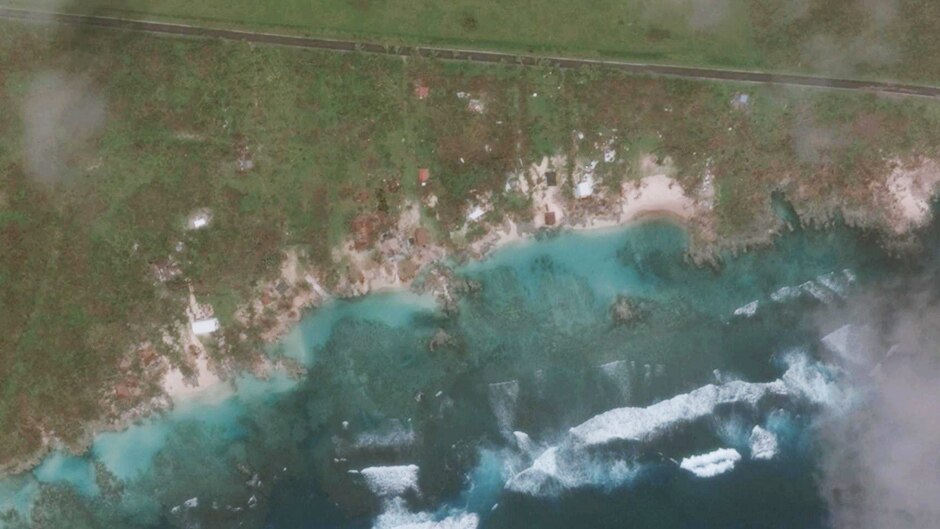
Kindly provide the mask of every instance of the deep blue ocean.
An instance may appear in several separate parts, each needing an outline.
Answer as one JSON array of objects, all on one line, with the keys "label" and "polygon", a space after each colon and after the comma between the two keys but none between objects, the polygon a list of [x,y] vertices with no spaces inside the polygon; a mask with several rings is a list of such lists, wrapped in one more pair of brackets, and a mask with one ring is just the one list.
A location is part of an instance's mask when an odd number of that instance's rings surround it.
[{"label": "deep blue ocean", "polygon": [[[455,311],[444,312],[432,299],[411,294],[372,295],[356,301],[336,301],[312,311],[270,354],[294,357],[309,368],[302,380],[239,378],[234,392],[203,396],[121,432],[100,434],[83,458],[56,453],[31,472],[0,481],[1,527],[84,528],[476,528],[829,528],[828,506],[818,485],[816,423],[853,406],[852,389],[840,381],[839,366],[826,356],[816,314],[837,309],[851,297],[898,276],[917,274],[936,259],[929,251],[900,259],[887,255],[874,236],[854,229],[799,230],[777,237],[773,246],[723,258],[715,265],[697,266],[688,261],[684,231],[668,223],[650,222],[614,231],[551,235],[501,250],[484,261],[456,266],[455,272],[469,281]],[[920,235],[931,248],[932,230]],[[448,336],[430,351],[430,340]]]}]

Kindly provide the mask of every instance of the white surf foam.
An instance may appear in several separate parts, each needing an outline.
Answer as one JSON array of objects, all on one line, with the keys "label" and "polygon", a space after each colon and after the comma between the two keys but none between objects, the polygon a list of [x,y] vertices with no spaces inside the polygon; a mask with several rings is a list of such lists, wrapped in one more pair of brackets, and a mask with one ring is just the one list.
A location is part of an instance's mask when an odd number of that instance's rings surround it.
[{"label": "white surf foam", "polygon": [[506,484],[507,489],[533,496],[548,496],[556,493],[563,487],[558,478],[557,463],[557,447],[550,447],[532,462],[531,466],[513,476]]},{"label": "white surf foam", "polygon": [[807,294],[824,303],[831,303],[837,297],[844,298],[849,288],[856,280],[855,274],[849,269],[845,269],[840,272],[831,272],[818,276],[814,279],[795,286],[783,286],[771,294],[771,299],[777,302],[788,301]]},{"label": "white surf foam", "polygon": [[837,385],[825,371],[824,367],[811,361],[805,354],[793,352],[787,355],[786,360],[788,368],[781,379],[792,395],[800,397],[819,405],[826,405],[830,407],[840,407],[845,403],[847,395],[842,392]]},{"label": "white surf foam", "polygon": [[841,273],[837,272],[832,272],[818,276],[815,281],[832,291],[839,296],[845,298],[849,287],[854,280],[854,274],[847,270],[843,270]]},{"label": "white surf foam", "polygon": [[774,458],[778,451],[778,441],[776,435],[772,432],[756,424],[752,430],[749,440],[751,459],[760,460],[768,460]]},{"label": "white surf foam", "polygon": [[376,519],[373,525],[373,529],[476,529],[480,521],[476,514],[463,512],[455,512],[441,519],[436,519],[431,513],[423,512],[416,513],[409,511],[404,501],[400,498],[385,502],[383,511]]},{"label": "white surf foam", "polygon": [[515,421],[516,409],[519,393],[519,383],[515,380],[489,384],[489,398],[491,406],[501,432],[508,436],[512,431],[512,426]]},{"label": "white surf foam", "polygon": [[795,298],[799,296],[801,292],[798,288],[789,286],[785,286],[780,288],[771,294],[771,299],[776,302],[781,302],[790,300]]},{"label": "white surf foam", "polygon": [[517,448],[524,454],[528,455],[532,454],[535,450],[535,446],[532,441],[530,437],[526,432],[516,431],[512,433],[515,440]]},{"label": "white surf foam", "polygon": [[827,288],[813,281],[808,281],[798,286],[801,290],[809,294],[814,298],[823,303],[826,304],[832,303],[835,299],[835,294]]},{"label": "white surf foam", "polygon": [[734,449],[719,449],[705,454],[688,457],[683,459],[680,464],[680,468],[688,471],[700,477],[712,477],[724,473],[733,469],[735,465],[741,458],[740,453]]},{"label": "white surf foam", "polygon": [[759,307],[759,300],[754,300],[738,308],[733,311],[733,315],[737,316],[741,316],[749,318],[755,315]]},{"label": "white surf foam", "polygon": [[559,447],[555,446],[547,449],[527,468],[513,476],[506,484],[506,489],[524,494],[539,497],[555,496],[564,490],[588,486],[598,486],[608,488],[619,486],[632,480],[639,471],[639,465],[619,459],[612,460],[604,457],[594,458],[577,448],[570,446]]},{"label": "white surf foam", "polygon": [[[560,443],[546,450],[522,471],[514,474],[507,483],[506,489],[539,497],[554,496],[566,489],[587,486],[613,487],[622,485],[638,475],[642,467],[635,461],[623,459],[589,449],[616,441],[651,442],[676,426],[710,416],[718,405],[731,404],[756,408],[762,399],[769,396],[808,401],[829,406],[840,403],[841,394],[825,373],[825,368],[812,362],[803,354],[791,353],[784,358],[789,368],[779,380],[765,383],[732,381],[717,385],[708,385],[644,408],[619,408],[600,414],[569,430]],[[770,453],[770,442],[765,436],[751,451],[765,456]],[[742,426],[741,445],[751,440],[747,433],[747,426]],[[687,465],[699,462],[694,458]],[[703,472],[716,470],[708,467]]]},{"label": "white surf foam", "polygon": [[712,414],[716,406],[722,404],[739,403],[754,406],[765,396],[769,394],[785,395],[787,390],[786,386],[781,380],[768,383],[751,383],[735,381],[718,386],[711,384],[684,394],[679,395],[645,408],[628,407],[611,410],[596,416],[569,430],[572,436],[586,445],[596,445],[618,440],[635,441],[646,441],[660,435],[673,425],[680,422],[689,422]]},{"label": "white surf foam", "polygon": [[355,447],[360,448],[398,448],[414,444],[416,440],[416,436],[415,432],[411,426],[405,427],[397,420],[391,422],[390,426],[384,430],[364,432],[356,435],[354,443]]},{"label": "white surf foam", "polygon": [[622,396],[625,400],[629,400],[631,395],[631,372],[630,367],[626,360],[618,360],[598,366],[604,375],[616,385]]},{"label": "white surf foam", "polygon": [[365,479],[368,486],[373,493],[380,497],[399,496],[410,490],[418,492],[418,475],[419,467],[415,465],[403,465],[399,466],[380,466],[364,468],[359,472]]}]

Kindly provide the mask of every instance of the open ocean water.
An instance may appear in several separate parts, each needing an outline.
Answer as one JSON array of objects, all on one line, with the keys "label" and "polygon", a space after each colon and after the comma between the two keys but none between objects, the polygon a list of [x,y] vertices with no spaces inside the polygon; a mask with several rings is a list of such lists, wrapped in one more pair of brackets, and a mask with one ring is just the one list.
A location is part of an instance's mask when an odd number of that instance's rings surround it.
[{"label": "open ocean water", "polygon": [[[826,355],[814,313],[836,309],[848,298],[894,277],[919,273],[937,258],[928,251],[917,263],[888,257],[872,237],[852,229],[800,230],[778,237],[773,247],[724,258],[718,266],[699,267],[687,262],[684,232],[669,223],[651,222],[604,233],[561,234],[501,250],[489,259],[457,268],[472,283],[455,313],[443,313],[431,299],[408,294],[370,296],[357,301],[338,301],[310,312],[275,351],[305,362],[310,372],[304,380],[240,378],[235,392],[206,396],[119,433],[100,434],[84,458],[54,453],[32,472],[0,481],[0,527],[88,528],[378,528],[385,529],[554,528],[826,528],[831,524],[817,478],[816,423],[855,406],[851,387],[841,381],[839,364]],[[611,312],[618,300],[628,300],[629,319],[620,322]],[[451,339],[430,352],[429,340],[442,329]],[[934,228],[921,235],[930,247]]]}]

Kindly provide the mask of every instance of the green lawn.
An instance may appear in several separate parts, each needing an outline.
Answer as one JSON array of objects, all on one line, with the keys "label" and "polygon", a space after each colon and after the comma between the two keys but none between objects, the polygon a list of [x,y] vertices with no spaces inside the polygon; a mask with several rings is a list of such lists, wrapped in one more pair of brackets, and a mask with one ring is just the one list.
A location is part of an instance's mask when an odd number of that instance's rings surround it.
[{"label": "green lawn", "polygon": [[[840,200],[865,208],[870,184],[885,174],[885,160],[899,154],[936,156],[940,140],[940,106],[931,100],[882,98],[873,95],[628,77],[600,70],[568,71],[464,64],[253,46],[242,43],[173,39],[105,31],[57,32],[48,28],[2,22],[0,34],[0,464],[35,448],[44,431],[75,440],[84,424],[110,407],[113,385],[128,379],[121,358],[144,339],[159,343],[161,332],[181,318],[188,290],[183,280],[156,283],[150,266],[174,255],[200,300],[213,303],[225,325],[228,349],[216,353],[232,361],[244,360],[257,344],[240,338],[230,315],[259,281],[274,276],[286,247],[300,248],[328,283],[344,272],[331,260],[331,249],[347,235],[354,217],[375,214],[381,227],[395,221],[399,204],[427,192],[439,196],[438,208],[421,211],[445,245],[446,233],[461,226],[468,203],[489,192],[505,213],[525,206],[519,196],[503,193],[507,174],[549,152],[599,157],[595,137],[614,137],[621,161],[602,168],[608,179],[632,178],[630,162],[640,150],[675,158],[681,182],[690,190],[699,185],[706,165],[712,167],[718,189],[718,228],[723,235],[744,235],[761,227],[770,210],[770,192],[778,189],[803,202]],[[205,206],[215,214],[210,229],[186,232],[186,215]],[[731,109],[732,96],[743,89],[753,96],[748,111]],[[461,90],[486,101],[484,114],[469,112]],[[417,167],[430,167],[433,177],[427,189],[415,186]],[[419,80],[431,87],[428,100],[416,99],[413,88]],[[35,156],[33,145],[58,144],[60,150]],[[251,158],[254,168],[239,172],[238,159]],[[807,134],[831,140],[802,144]],[[42,128],[42,116],[52,117],[53,128]],[[99,105],[104,115],[87,114]]]},{"label": "green lawn", "polygon": [[[64,9],[110,15],[193,21],[197,23],[396,42],[422,43],[588,56],[612,56],[646,61],[794,71],[852,77],[892,78],[930,82],[940,81],[940,4],[931,0],[593,0],[586,2],[559,2],[555,0],[496,1],[470,0],[280,0],[265,2],[237,0],[77,0]],[[37,8],[62,6],[60,0],[4,0],[5,4]]]}]

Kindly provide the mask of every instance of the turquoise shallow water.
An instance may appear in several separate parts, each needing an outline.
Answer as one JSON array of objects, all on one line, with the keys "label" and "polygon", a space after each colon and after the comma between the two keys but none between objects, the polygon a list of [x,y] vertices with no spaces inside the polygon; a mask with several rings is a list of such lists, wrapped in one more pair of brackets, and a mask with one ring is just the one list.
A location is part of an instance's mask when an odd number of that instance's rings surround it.
[{"label": "turquoise shallow water", "polygon": [[[52,455],[31,473],[0,482],[0,510],[7,509],[7,526],[70,527],[415,527],[827,527],[826,509],[814,482],[812,418],[829,403],[836,380],[818,361],[819,337],[811,315],[822,307],[838,307],[845,297],[894,276],[917,272],[916,266],[891,260],[864,234],[841,228],[825,232],[799,231],[779,238],[774,247],[724,259],[718,267],[696,267],[686,261],[684,232],[669,224],[655,222],[603,233],[557,235],[503,250],[489,259],[456,270],[481,286],[460,299],[456,313],[442,313],[429,298],[391,293],[333,303],[310,313],[275,350],[307,364],[310,374],[303,380],[241,378],[228,399],[193,403],[121,432],[99,435],[86,457]],[[740,457],[733,469],[706,479],[678,467],[683,458],[732,447]],[[755,459],[750,435],[756,425],[771,433],[777,445],[772,459]],[[636,317],[625,324],[612,319],[611,306],[619,296],[628,299]],[[449,334],[452,343],[431,352],[427,343],[441,329]],[[603,413],[627,407],[638,409],[626,421]],[[568,431],[573,427],[603,441],[592,444]]]}]

